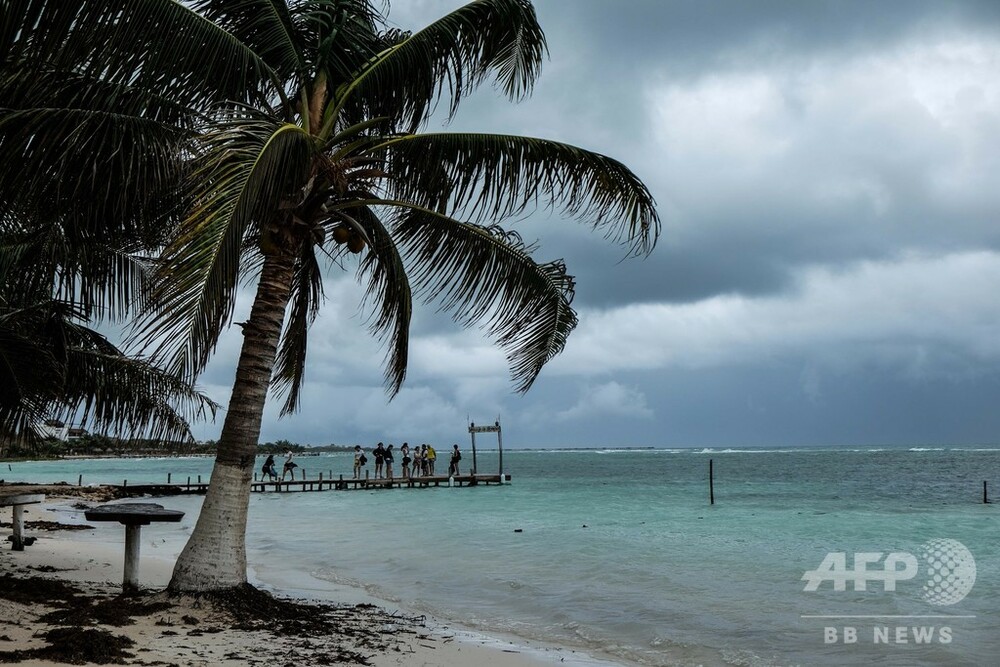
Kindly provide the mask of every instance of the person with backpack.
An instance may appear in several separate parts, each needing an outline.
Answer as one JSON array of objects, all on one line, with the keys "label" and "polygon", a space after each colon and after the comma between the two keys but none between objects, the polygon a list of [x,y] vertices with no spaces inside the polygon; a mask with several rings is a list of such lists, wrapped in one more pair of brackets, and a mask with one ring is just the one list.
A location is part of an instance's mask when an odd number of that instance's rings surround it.
[{"label": "person with backpack", "polygon": [[383,477],[384,455],[385,451],[383,443],[379,442],[373,451],[373,455],[375,459],[375,471],[374,478],[378,479]]},{"label": "person with backpack", "polygon": [[356,479],[360,478],[361,470],[367,463],[367,458],[362,448],[357,444],[354,449],[354,472],[353,477]]},{"label": "person with backpack", "polygon": [[410,467],[411,460],[409,447],[407,442],[404,442],[400,449],[402,456],[401,462],[402,476],[405,479],[410,477]]},{"label": "person with backpack", "polygon": [[451,456],[449,470],[449,476],[459,476],[459,463],[461,459],[461,454],[458,445],[454,444]]},{"label": "person with backpack", "polygon": [[389,480],[393,479],[393,466],[394,460],[393,445],[390,443],[386,449],[383,456],[385,465],[385,475]]},{"label": "person with backpack", "polygon": [[293,453],[288,450],[283,467],[283,471],[281,477],[281,481],[284,481],[285,475],[289,473],[291,474],[291,480],[294,481],[295,477],[294,469],[299,466],[293,460]]}]

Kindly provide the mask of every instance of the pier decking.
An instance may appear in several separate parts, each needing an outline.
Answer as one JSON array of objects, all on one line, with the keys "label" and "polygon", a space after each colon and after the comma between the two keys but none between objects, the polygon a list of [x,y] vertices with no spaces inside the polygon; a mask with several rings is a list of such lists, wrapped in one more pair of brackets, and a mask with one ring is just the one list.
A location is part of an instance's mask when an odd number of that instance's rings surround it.
[{"label": "pier decking", "polygon": [[[252,481],[251,491],[257,493],[272,493],[332,491],[338,490],[427,488],[445,486],[462,487],[508,483],[512,480],[510,474],[477,474],[477,475],[441,476],[427,476],[407,478],[400,477],[375,479],[339,477],[289,480],[283,481]],[[208,483],[199,482],[156,484],[123,484],[120,488],[130,494],[145,494],[157,496],[164,496],[186,494],[203,494],[207,491]]]}]

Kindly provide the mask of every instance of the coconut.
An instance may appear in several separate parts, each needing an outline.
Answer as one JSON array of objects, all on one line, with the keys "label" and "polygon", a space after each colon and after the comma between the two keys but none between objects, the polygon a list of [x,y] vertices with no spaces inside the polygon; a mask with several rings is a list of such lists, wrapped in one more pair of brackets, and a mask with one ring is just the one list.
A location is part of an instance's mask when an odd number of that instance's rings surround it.
[{"label": "coconut", "polygon": [[361,236],[357,235],[352,235],[348,242],[348,247],[351,252],[356,254],[362,251],[366,244],[365,240]]},{"label": "coconut", "polygon": [[332,235],[335,242],[341,244],[348,242],[353,234],[347,226],[338,226],[333,231]]}]

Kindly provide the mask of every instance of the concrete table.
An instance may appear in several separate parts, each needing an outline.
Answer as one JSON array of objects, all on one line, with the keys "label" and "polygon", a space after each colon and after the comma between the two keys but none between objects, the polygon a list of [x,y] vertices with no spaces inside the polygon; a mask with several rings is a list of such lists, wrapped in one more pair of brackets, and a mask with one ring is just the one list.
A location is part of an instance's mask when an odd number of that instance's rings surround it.
[{"label": "concrete table", "polygon": [[0,507],[9,506],[13,506],[13,543],[12,550],[19,551],[23,551],[26,544],[30,545],[35,539],[31,538],[27,542],[23,536],[24,528],[23,511],[24,513],[24,505],[41,503],[45,498],[45,494],[32,494],[19,493],[15,494],[0,494]]},{"label": "concrete table", "polygon": [[160,505],[148,503],[124,503],[99,506],[85,511],[85,516],[88,521],[117,521],[125,526],[125,553],[123,583],[123,591],[138,591],[138,573],[141,526],[148,525],[152,522],[180,522],[185,512],[165,509]]}]

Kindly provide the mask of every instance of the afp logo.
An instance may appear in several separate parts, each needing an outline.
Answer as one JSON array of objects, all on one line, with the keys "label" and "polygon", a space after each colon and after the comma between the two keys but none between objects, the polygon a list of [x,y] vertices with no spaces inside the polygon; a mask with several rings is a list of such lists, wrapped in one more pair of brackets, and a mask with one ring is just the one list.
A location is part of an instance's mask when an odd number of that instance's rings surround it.
[{"label": "afp logo", "polygon": [[[892,552],[886,555],[881,552],[858,552],[853,554],[853,569],[848,568],[846,552],[832,552],[827,554],[817,569],[805,572],[802,578],[806,583],[804,591],[816,591],[825,582],[831,582],[834,591],[846,591],[847,581],[851,582],[855,591],[866,591],[868,582],[882,582],[884,591],[896,591],[896,582],[914,579],[920,572],[918,558],[909,552]],[[925,601],[935,605],[945,606],[956,604],[966,597],[973,587],[976,579],[976,564],[972,553],[960,542],[953,539],[932,539],[920,547],[919,554],[925,565],[923,572],[925,578],[922,595]]]}]

